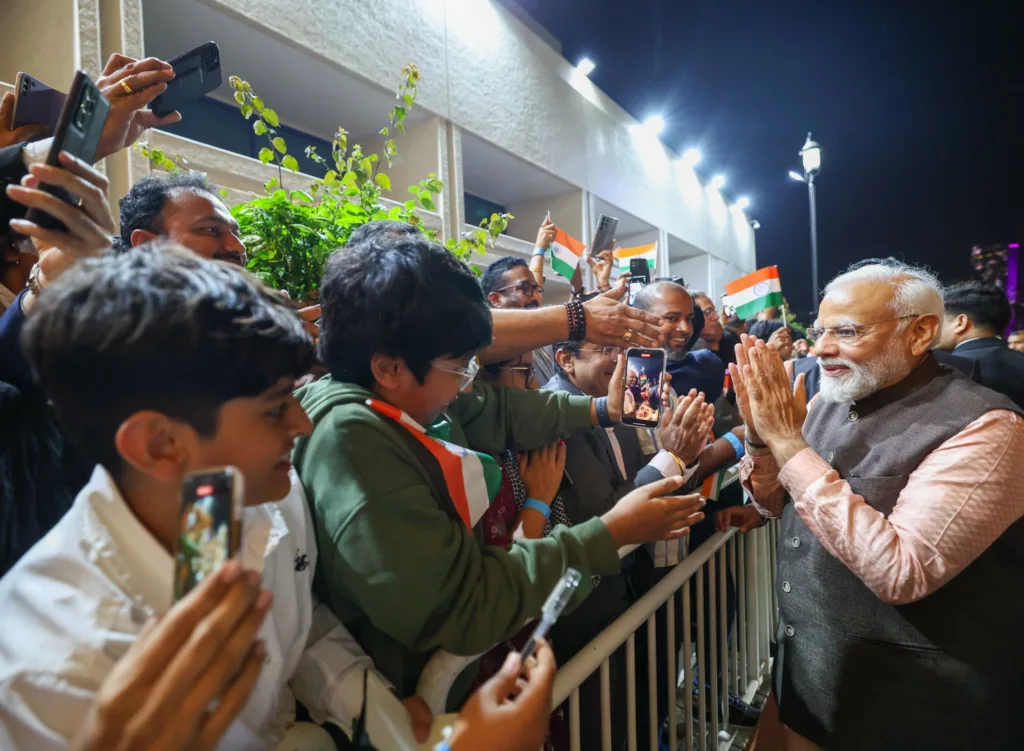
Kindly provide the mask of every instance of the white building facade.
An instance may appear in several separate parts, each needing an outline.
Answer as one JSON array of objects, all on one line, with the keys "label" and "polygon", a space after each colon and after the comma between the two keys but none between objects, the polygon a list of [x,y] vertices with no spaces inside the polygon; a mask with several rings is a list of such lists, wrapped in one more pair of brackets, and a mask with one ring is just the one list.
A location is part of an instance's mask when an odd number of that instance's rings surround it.
[{"label": "white building facade", "polygon": [[[228,191],[229,204],[248,199],[278,171],[248,156],[249,144],[226,140],[236,119],[244,131],[252,126],[232,111],[228,74],[248,80],[289,129],[322,143],[340,126],[350,131],[350,142],[377,143],[403,66],[412,61],[423,73],[417,103],[398,142],[399,159],[389,171],[396,202],[408,199],[406,188],[435,171],[446,184],[436,212],[425,212],[425,223],[449,238],[465,230],[476,207],[500,207],[516,217],[483,264],[507,253],[529,257],[538,226],[549,210],[559,226],[586,243],[601,212],[619,218],[619,246],[659,242],[658,275],[676,275],[718,299],[725,283],[756,269],[755,235],[748,218],[585,77],[559,53],[558,44],[528,20],[490,0],[6,0],[0,8],[0,28],[19,30],[0,51],[0,89],[9,90],[19,69],[65,91],[77,67],[96,77],[110,53],[168,58],[211,40],[220,44],[224,83],[206,106],[220,110],[185,111],[187,121],[173,133],[153,132],[150,143],[202,170]],[[152,167],[133,152],[106,159],[113,201]],[[553,302],[567,293],[565,282],[555,282],[548,297]]]}]

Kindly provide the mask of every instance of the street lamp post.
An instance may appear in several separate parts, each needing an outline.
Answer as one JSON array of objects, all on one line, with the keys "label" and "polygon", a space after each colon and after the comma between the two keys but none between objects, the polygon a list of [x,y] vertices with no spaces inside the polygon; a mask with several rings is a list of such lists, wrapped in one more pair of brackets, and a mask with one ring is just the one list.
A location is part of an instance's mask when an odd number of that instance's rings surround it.
[{"label": "street lamp post", "polygon": [[801,157],[804,174],[804,179],[808,187],[812,260],[813,308],[816,315],[819,303],[818,258],[818,252],[815,187],[814,180],[821,167],[822,150],[819,144],[812,139],[810,131],[808,132],[806,141],[799,153]]}]

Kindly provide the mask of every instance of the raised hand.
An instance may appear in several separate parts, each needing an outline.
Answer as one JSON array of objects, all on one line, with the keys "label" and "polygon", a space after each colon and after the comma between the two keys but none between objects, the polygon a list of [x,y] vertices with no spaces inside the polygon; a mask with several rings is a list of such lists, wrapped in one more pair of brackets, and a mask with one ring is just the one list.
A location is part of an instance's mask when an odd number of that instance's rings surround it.
[{"label": "raised hand", "polygon": [[807,446],[801,434],[807,411],[804,382],[806,374],[800,374],[793,385],[778,352],[762,342],[758,342],[747,350],[747,363],[743,368],[743,377],[750,413],[759,436],[769,447],[781,467],[793,456]]},{"label": "raised hand", "polygon": [[46,124],[31,124],[22,126],[18,128],[13,128],[13,116],[16,99],[15,94],[7,91],[0,100],[0,149],[17,144],[26,142],[46,132],[47,128]]},{"label": "raised hand", "polygon": [[550,218],[545,218],[538,231],[536,243],[536,247],[547,250],[553,241],[556,233],[556,226]]},{"label": "raised hand", "polygon": [[719,531],[725,531],[730,527],[737,527],[741,532],[745,533],[764,524],[766,519],[751,505],[729,507],[719,510],[716,516],[716,526]]},{"label": "raised hand", "polygon": [[698,494],[676,496],[668,495],[683,485],[683,478],[678,476],[661,480],[636,489],[619,500],[614,507],[601,517],[618,547],[643,544],[661,540],[676,539],[687,535],[690,527],[705,517],[701,511],[706,501]]},{"label": "raised hand", "polygon": [[598,290],[603,291],[610,289],[610,279],[614,262],[612,250],[607,249],[595,254],[588,254],[585,259],[594,272]]},{"label": "raised hand", "polygon": [[566,458],[566,446],[562,441],[520,455],[518,462],[520,475],[526,489],[528,497],[544,502],[550,506],[558,492],[564,470]]},{"label": "raised hand", "polygon": [[657,430],[659,440],[662,446],[688,465],[697,459],[707,443],[708,437],[714,425],[714,405],[705,402],[704,392],[698,393],[692,388],[689,393],[678,401],[675,410],[666,410],[662,418],[661,424]]},{"label": "raised hand", "polygon": [[160,118],[146,108],[162,93],[167,89],[167,85],[175,76],[170,64],[155,58],[140,60],[115,53],[109,58],[101,76],[95,83],[111,104],[110,112],[97,149],[97,160],[110,155],[133,144],[146,129],[174,123],[180,121],[181,113],[174,112]]},{"label": "raised hand", "polygon": [[[41,248],[40,267],[47,283],[51,283],[77,259],[99,255],[111,246],[115,227],[107,197],[108,182],[106,177],[93,167],[63,151],[59,156],[60,167],[34,163],[18,185],[9,185],[5,191],[10,199],[27,207],[40,210],[64,223],[66,230],[51,230],[25,219],[12,219],[9,224],[16,232],[29,237]],[[40,188],[41,183],[63,188],[80,200],[79,206],[73,206]]]},{"label": "raised hand", "polygon": [[586,319],[586,339],[593,343],[603,345],[643,347],[656,347],[664,344],[668,340],[659,328],[665,324],[662,318],[629,306],[620,302],[627,290],[626,279],[620,278],[616,286],[610,291],[591,299],[584,304]]}]

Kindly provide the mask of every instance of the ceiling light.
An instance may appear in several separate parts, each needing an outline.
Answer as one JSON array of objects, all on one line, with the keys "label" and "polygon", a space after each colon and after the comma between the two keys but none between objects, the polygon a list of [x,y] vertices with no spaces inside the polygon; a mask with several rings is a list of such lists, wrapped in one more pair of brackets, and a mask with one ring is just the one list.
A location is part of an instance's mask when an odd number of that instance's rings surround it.
[{"label": "ceiling light", "polygon": [[805,178],[800,174],[795,171],[790,170],[788,174],[791,179],[801,182],[805,182]]},{"label": "ceiling light", "polygon": [[692,168],[696,166],[701,160],[702,156],[700,151],[695,148],[688,148],[683,154],[681,159],[682,163]]},{"label": "ceiling light", "polygon": [[735,203],[736,207],[741,210],[745,210],[750,204],[749,197],[744,196],[737,199]]},{"label": "ceiling light", "polygon": [[726,182],[725,175],[719,174],[713,177],[710,184],[712,188],[717,190],[723,188]]},{"label": "ceiling light", "polygon": [[595,70],[596,64],[590,59],[584,56],[578,63],[576,67],[577,72],[584,76],[588,76]]}]

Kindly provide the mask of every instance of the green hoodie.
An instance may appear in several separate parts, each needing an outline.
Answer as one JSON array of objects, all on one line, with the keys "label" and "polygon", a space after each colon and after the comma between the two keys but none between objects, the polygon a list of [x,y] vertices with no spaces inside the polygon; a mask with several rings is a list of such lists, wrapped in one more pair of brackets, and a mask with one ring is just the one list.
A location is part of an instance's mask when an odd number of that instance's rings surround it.
[{"label": "green hoodie", "polygon": [[[314,425],[312,436],[298,440],[293,458],[315,517],[319,554],[315,586],[318,597],[332,608],[403,698],[412,695],[427,658],[439,648],[461,656],[481,653],[518,632],[527,620],[540,616],[541,605],[567,566],[585,574],[573,605],[589,594],[591,575],[616,575],[620,568],[615,542],[599,518],[571,528],[557,527],[548,538],[518,542],[508,551],[488,546],[462,523],[450,498],[439,466],[404,427],[365,406],[372,393],[360,387],[325,378],[296,392]],[[590,398],[557,393],[495,388],[477,381],[471,394],[463,394],[450,409],[452,443],[495,455],[509,446],[528,451],[591,426]],[[451,691],[457,700],[469,686],[461,679]]]}]

